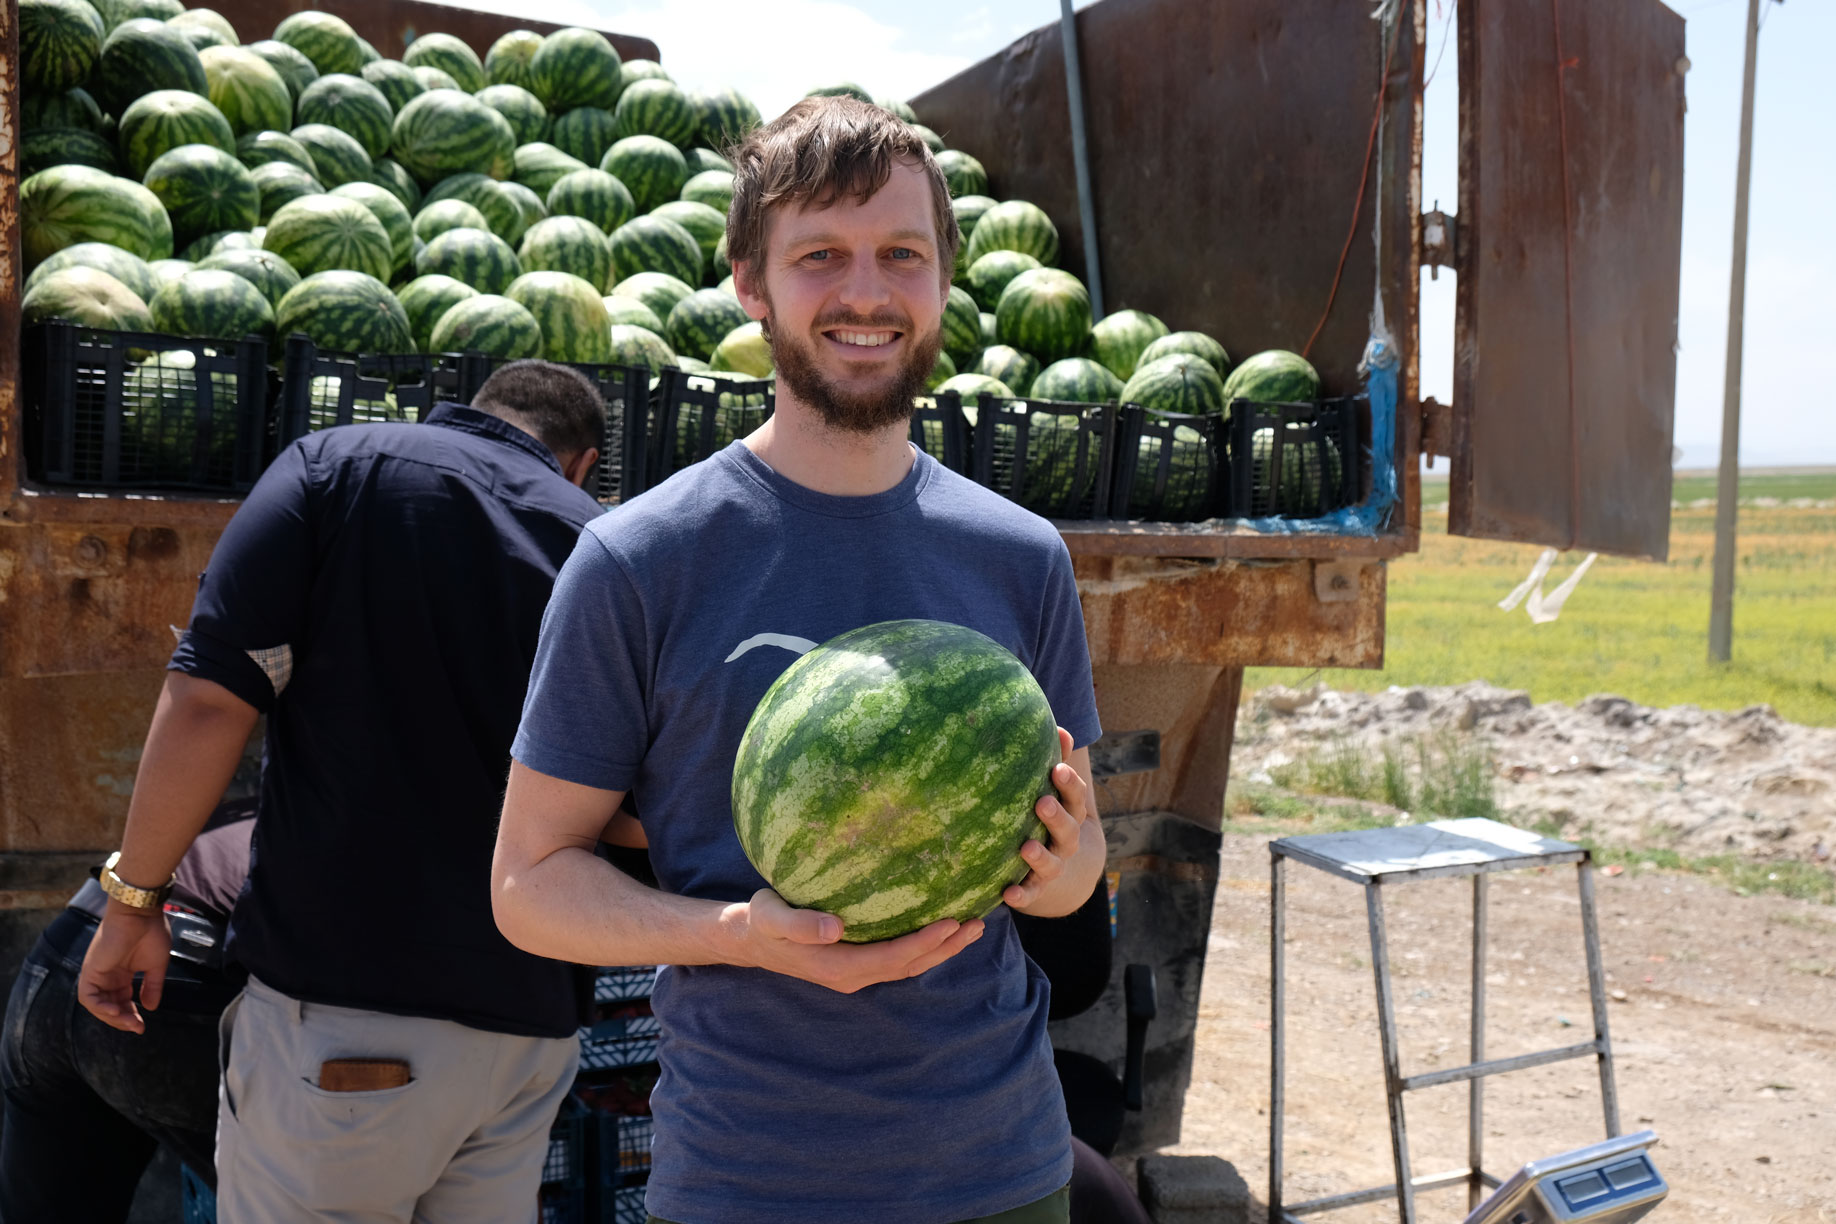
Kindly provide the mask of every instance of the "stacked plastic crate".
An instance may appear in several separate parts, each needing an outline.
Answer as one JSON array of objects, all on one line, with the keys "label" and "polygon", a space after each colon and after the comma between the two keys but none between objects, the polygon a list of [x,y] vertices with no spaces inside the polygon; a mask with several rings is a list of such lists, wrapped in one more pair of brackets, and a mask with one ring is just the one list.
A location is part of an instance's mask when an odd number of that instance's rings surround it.
[{"label": "stacked plastic crate", "polygon": [[587,1161],[586,1218],[596,1224],[646,1224],[645,1185],[649,1174],[652,1127],[649,1098],[657,1077],[658,1022],[651,1009],[651,995],[657,971],[653,966],[599,969],[594,983],[594,1022],[581,1030],[581,1060],[573,1096],[585,1110]]}]

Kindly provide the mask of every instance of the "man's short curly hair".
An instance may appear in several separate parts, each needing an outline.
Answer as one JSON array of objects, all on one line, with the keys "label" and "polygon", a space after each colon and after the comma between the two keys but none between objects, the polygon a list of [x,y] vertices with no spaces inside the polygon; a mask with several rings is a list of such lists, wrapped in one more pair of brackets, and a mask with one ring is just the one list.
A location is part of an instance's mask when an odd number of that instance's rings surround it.
[{"label": "man's short curly hair", "polygon": [[885,109],[847,96],[816,96],[803,99],[775,120],[753,131],[730,155],[736,175],[727,228],[729,260],[754,266],[763,253],[769,213],[778,206],[809,203],[822,209],[849,195],[864,204],[887,183],[895,162],[920,168],[929,179],[933,198],[933,219],[942,269],[951,269],[961,240],[946,180],[922,137],[909,125]]}]

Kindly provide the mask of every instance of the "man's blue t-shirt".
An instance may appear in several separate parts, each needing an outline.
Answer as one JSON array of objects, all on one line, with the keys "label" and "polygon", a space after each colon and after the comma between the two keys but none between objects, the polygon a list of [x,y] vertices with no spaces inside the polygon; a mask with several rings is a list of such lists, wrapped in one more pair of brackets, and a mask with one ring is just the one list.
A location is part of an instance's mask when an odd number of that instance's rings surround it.
[{"label": "man's blue t-shirt", "polygon": [[[1049,524],[922,456],[896,488],[862,498],[823,495],[784,479],[739,442],[589,525],[555,584],[513,756],[531,769],[582,785],[630,792],[664,890],[724,902],[745,900],[766,884],[745,857],[731,823],[730,778],[741,735],[760,697],[803,648],[865,624],[917,616],[971,626],[1008,648],[1037,676],[1059,722],[1082,747],[1099,735],[1083,622],[1067,549]],[[925,975],[844,995],[784,975],[732,966],[665,966],[653,997],[662,1028],[648,1211],[681,1224],[944,1224],[1010,1209],[1054,1193],[1070,1179],[1069,1130],[1046,1031],[1048,984],[1020,948],[1009,911],[997,906],[980,940]]]}]

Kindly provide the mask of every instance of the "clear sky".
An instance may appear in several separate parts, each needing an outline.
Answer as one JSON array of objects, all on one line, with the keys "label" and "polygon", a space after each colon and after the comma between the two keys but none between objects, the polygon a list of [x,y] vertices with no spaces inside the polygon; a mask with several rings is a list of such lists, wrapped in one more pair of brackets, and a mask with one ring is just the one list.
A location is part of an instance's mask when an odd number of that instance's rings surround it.
[{"label": "clear sky", "polygon": [[[1769,7],[1760,39],[1743,376],[1742,457],[1745,464],[1836,464],[1836,398],[1825,362],[1836,346],[1836,141],[1829,58],[1836,47],[1836,5],[1827,0],[1764,1]],[[908,97],[999,50],[1021,34],[1058,18],[1058,0],[548,0],[539,16],[652,38],[675,78],[688,87],[734,85],[752,96],[769,116],[816,86],[845,77],[883,94]],[[1674,6],[1688,21],[1685,195],[1675,438],[1686,466],[1712,466],[1719,454],[1744,23],[1748,0],[1678,0]],[[1423,206],[1438,198],[1450,212],[1456,199],[1457,71],[1451,45],[1428,94]],[[1438,282],[1423,281],[1422,392],[1451,400],[1452,279],[1444,270]],[[1428,6],[1430,63],[1451,31],[1452,0],[1418,0]],[[465,0],[469,7],[528,13],[527,0]],[[1295,0],[1311,4],[1369,8],[1365,0]],[[1650,3],[1656,0],[1588,0],[1592,3]]]}]

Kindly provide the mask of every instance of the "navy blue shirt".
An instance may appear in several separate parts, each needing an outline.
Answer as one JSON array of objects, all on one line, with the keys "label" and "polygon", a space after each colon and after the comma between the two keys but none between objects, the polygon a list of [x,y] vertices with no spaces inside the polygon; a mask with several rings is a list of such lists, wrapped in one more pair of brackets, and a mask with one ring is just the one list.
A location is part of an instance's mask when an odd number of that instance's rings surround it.
[{"label": "navy blue shirt", "polygon": [[491,1031],[556,1037],[573,1034],[591,997],[586,971],[516,950],[498,931],[491,913],[489,870],[509,755],[552,582],[599,503],[564,478],[553,455],[539,440],[494,416],[443,404],[422,423],[357,425],[319,431],[290,446],[268,469],[228,525],[200,582],[189,628],[169,667],[216,682],[268,714],[266,754],[248,881],[233,911],[227,955],[270,986],[303,1000],[451,1020]]}]

